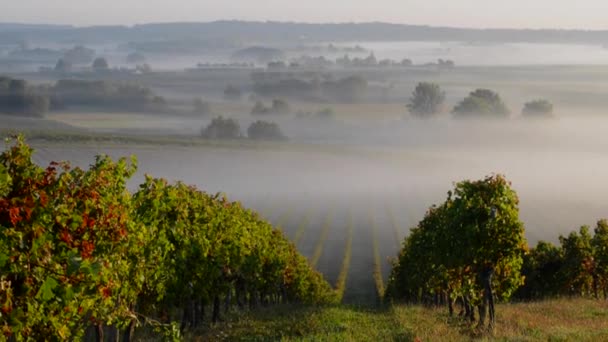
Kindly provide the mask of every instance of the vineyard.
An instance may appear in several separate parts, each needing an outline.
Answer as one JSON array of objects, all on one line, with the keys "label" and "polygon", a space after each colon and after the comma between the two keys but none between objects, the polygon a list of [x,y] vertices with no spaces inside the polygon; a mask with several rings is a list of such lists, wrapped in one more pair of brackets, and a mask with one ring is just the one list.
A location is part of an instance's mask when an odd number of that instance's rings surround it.
[{"label": "vineyard", "polygon": [[[2,333],[20,340],[37,339],[50,336],[57,339],[112,339],[131,340],[141,331],[176,341],[184,332],[195,331],[232,313],[304,304],[345,304],[349,307],[377,308],[391,301],[449,308],[450,315],[459,313],[472,321],[478,307],[481,326],[487,309],[491,328],[495,325],[494,298],[500,303],[511,298],[531,300],[563,296],[604,297],[608,290],[607,223],[599,221],[593,235],[587,226],[560,238],[558,247],[544,241],[529,250],[519,216],[519,199],[503,176],[492,176],[476,182],[459,182],[446,201],[427,209],[400,193],[361,192],[355,195],[304,191],[292,195],[274,191],[244,193],[238,197],[207,193],[182,182],[137,174],[137,160],[91,157],[91,150],[70,152],[77,165],[50,161],[64,159],[57,150],[42,148],[36,153],[21,140],[12,141],[0,159],[0,243],[0,266],[3,270],[0,292]],[[160,153],[152,148],[144,153]],[[176,171],[180,165],[168,165]]]}]

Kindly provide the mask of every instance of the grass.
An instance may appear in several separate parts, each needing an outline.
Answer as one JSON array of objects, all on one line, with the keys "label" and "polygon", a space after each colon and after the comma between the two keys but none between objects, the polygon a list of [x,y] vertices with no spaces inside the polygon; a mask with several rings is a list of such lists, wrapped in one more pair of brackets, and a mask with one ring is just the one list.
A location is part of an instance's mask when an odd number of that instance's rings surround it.
[{"label": "grass", "polygon": [[582,299],[560,299],[543,302],[511,304],[500,304],[497,308],[497,326],[493,332],[482,332],[457,317],[449,318],[446,308],[430,308],[396,305],[378,309],[348,306],[312,307],[282,306],[229,316],[225,322],[205,328],[205,332],[190,333],[187,340],[198,341],[422,341],[608,341],[608,302]]}]

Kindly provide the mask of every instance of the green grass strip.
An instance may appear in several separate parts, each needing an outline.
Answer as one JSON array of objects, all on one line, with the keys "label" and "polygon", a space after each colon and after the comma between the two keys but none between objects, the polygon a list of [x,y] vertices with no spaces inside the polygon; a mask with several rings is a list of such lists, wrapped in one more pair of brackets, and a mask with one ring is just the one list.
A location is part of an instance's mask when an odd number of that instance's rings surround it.
[{"label": "green grass strip", "polygon": [[347,236],[345,249],[343,257],[341,269],[338,277],[336,282],[335,289],[337,298],[340,303],[343,298],[346,286],[347,279],[351,261],[352,253],[352,246],[354,227],[352,214],[349,210],[347,225],[346,229],[347,231]]}]

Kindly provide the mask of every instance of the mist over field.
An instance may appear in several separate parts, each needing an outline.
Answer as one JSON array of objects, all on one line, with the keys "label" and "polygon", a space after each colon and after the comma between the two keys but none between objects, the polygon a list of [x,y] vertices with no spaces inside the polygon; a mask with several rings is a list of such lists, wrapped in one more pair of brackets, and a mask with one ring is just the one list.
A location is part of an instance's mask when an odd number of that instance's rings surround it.
[{"label": "mist over field", "polygon": [[523,220],[531,243],[541,239],[556,241],[558,234],[563,234],[583,224],[591,224],[604,215],[608,198],[608,185],[603,180],[602,170],[608,166],[606,154],[608,139],[603,132],[608,121],[602,118],[565,118],[547,122],[514,121],[506,123],[477,121],[455,122],[450,120],[391,122],[376,125],[346,126],[327,135],[342,137],[323,144],[302,143],[290,148],[272,146],[263,148],[147,146],[84,146],[77,148],[36,143],[36,161],[43,165],[53,160],[69,160],[83,167],[91,163],[95,154],[107,153],[114,157],[137,155],[140,170],[131,183],[134,190],[143,180],[143,173],[196,185],[207,192],[225,192],[230,199],[243,201],[246,205],[272,213],[271,218],[277,219],[283,211],[290,210],[303,214],[310,206],[324,206],[332,201],[344,207],[354,200],[363,208],[376,202],[385,203],[399,216],[404,231],[421,219],[427,207],[443,200],[454,182],[466,179],[478,179],[493,173],[505,174],[519,193]]}]

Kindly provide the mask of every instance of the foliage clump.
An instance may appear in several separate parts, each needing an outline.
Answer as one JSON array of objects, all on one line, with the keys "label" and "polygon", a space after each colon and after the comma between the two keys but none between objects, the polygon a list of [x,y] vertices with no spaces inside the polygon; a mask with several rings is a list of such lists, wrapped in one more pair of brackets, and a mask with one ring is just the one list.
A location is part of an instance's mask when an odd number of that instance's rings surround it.
[{"label": "foliage clump", "polygon": [[202,129],[201,134],[204,138],[211,139],[237,139],[241,137],[240,126],[237,121],[231,118],[226,118],[219,116],[212,119],[211,123]]},{"label": "foliage clump", "polygon": [[435,115],[441,112],[443,104],[445,100],[445,92],[442,91],[439,85],[434,83],[422,82],[417,85],[407,105],[408,110],[413,116],[421,118],[427,118]]},{"label": "foliage clump", "polygon": [[456,118],[507,118],[510,112],[498,93],[488,89],[477,89],[469,94],[469,95],[453,108],[452,112]]},{"label": "foliage clump", "polygon": [[522,114],[524,117],[535,118],[548,118],[553,116],[554,107],[552,103],[547,100],[543,99],[538,99],[540,100],[535,100],[528,102],[524,104],[524,108],[522,110]]},{"label": "foliage clump", "polygon": [[521,269],[525,252],[527,248],[523,225],[519,219],[518,198],[508,181],[500,174],[477,181],[464,181],[457,184],[444,203],[430,208],[424,218],[405,240],[398,259],[393,266],[387,290],[387,297],[392,299],[420,303],[440,301],[447,304],[451,314],[455,300],[459,300],[463,304],[465,316],[474,321],[475,308],[479,307],[480,325],[484,326],[486,311],[490,314],[490,325],[494,325],[494,298],[501,300],[508,300],[517,288],[523,284]]},{"label": "foliage clump", "polygon": [[276,123],[259,120],[254,122],[248,127],[247,132],[249,139],[258,140],[285,140],[286,138],[281,131],[279,125]]}]

